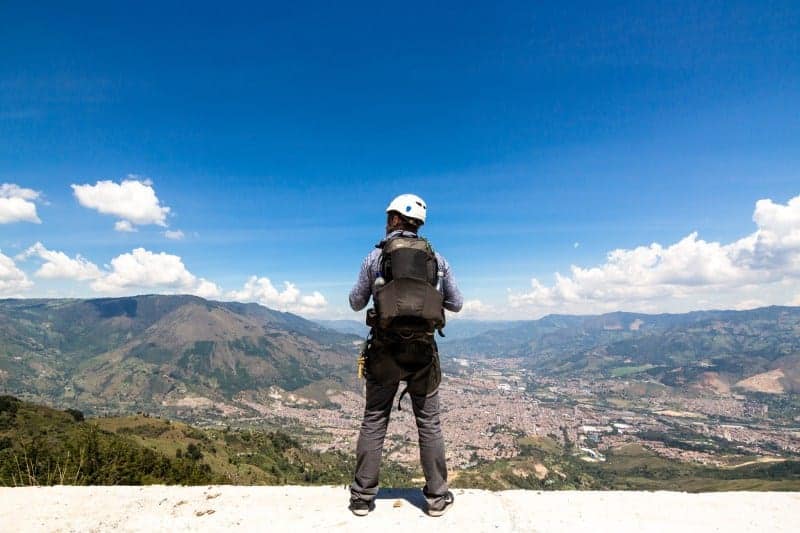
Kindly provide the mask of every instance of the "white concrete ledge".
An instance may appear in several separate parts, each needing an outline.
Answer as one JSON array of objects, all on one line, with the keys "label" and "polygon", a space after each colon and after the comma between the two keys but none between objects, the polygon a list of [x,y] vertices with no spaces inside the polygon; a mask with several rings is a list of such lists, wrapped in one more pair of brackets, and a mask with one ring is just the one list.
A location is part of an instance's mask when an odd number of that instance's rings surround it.
[{"label": "white concrete ledge", "polygon": [[455,506],[441,518],[431,518],[423,513],[424,501],[418,490],[382,490],[375,510],[366,517],[355,517],[347,509],[349,492],[342,487],[158,486],[136,487],[59,487],[0,488],[0,530],[25,532],[154,531],[336,531],[382,533],[390,531],[457,531],[461,533],[492,531],[637,532],[747,532],[800,531],[800,493],[765,493],[749,492],[694,494],[666,492],[564,492],[455,490]]}]

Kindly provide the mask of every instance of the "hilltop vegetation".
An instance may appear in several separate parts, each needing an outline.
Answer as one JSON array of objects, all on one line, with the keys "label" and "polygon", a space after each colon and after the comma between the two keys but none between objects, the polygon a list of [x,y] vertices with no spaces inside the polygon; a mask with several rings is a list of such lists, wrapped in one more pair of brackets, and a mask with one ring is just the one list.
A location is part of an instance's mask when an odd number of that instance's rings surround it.
[{"label": "hilltop vegetation", "polygon": [[[354,466],[351,454],[311,452],[284,433],[225,429],[199,429],[182,423],[140,415],[115,418],[84,419],[79,410],[61,411],[21,401],[11,396],[0,396],[0,486],[67,484],[134,485],[161,483],[166,484],[341,484],[349,482]],[[394,486],[408,486],[412,474],[393,464],[386,464],[383,477]]]},{"label": "hilltop vegetation", "polygon": [[172,457],[140,445],[130,438],[101,430],[97,425],[82,420],[79,411],[62,412],[23,402],[9,396],[1,396],[0,401],[0,486],[66,484],[121,484],[172,483],[191,484],[208,483],[215,479],[208,465],[197,460],[198,456]]}]

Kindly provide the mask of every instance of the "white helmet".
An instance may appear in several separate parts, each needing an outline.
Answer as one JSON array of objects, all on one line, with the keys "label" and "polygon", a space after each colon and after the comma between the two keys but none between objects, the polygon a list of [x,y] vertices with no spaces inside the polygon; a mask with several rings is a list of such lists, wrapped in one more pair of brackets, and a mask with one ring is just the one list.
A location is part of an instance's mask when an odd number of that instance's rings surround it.
[{"label": "white helmet", "polygon": [[386,209],[387,213],[394,211],[406,217],[418,220],[421,224],[425,224],[427,207],[423,199],[413,194],[402,194],[393,199]]}]

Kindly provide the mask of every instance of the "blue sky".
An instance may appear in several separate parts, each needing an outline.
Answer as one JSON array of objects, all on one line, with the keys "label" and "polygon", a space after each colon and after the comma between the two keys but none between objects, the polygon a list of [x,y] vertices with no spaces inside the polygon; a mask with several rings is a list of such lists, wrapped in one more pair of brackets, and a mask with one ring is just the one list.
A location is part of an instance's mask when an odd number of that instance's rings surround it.
[{"label": "blue sky", "polygon": [[[640,2],[535,5],[529,2],[376,4],[372,3],[212,4],[144,3],[2,3],[0,18],[0,184],[8,184],[0,199],[0,296],[84,296],[149,292],[196,292],[221,298],[247,299],[313,316],[350,317],[345,298],[363,257],[382,234],[385,206],[396,193],[415,192],[430,205],[425,233],[451,263],[469,303],[465,316],[532,317],[552,312],[598,312],[614,309],[665,311],[800,302],[800,199],[800,100],[800,7],[796,2]],[[166,215],[129,219],[150,200],[119,199],[113,194],[125,179],[151,191]],[[71,185],[93,187],[96,204],[81,198]],[[33,203],[38,222],[11,207]],[[137,231],[115,231],[118,221]],[[165,237],[165,231],[182,232],[181,239]]]}]

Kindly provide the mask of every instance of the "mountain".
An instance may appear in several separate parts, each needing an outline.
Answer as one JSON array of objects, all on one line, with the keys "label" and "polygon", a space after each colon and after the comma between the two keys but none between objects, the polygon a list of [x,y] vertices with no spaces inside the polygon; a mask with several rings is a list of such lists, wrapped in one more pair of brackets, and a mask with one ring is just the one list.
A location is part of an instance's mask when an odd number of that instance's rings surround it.
[{"label": "mountain", "polygon": [[[487,332],[505,330],[523,323],[523,322],[464,319],[448,317],[448,321],[444,329],[445,337],[437,337],[437,343],[447,343],[456,340],[470,338]],[[341,319],[339,320],[316,320],[315,322],[323,327],[347,334],[354,334],[365,338],[370,331],[363,321]]]},{"label": "mountain", "polygon": [[682,314],[651,315],[621,312],[590,316],[549,315],[539,320],[521,322],[504,329],[491,331],[442,345],[443,354],[461,357],[516,357],[524,359],[527,366],[539,373],[558,376],[597,375],[616,377],[639,374],[671,386],[691,385],[724,388],[733,386],[748,391],[773,393],[800,392],[800,307],[773,307],[743,311],[701,311]]},{"label": "mountain", "polygon": [[364,338],[366,337],[369,331],[369,327],[362,321],[342,319],[332,320],[319,319],[314,322],[325,328],[340,332],[340,333],[351,334]]},{"label": "mountain", "polygon": [[[254,304],[209,301],[193,296],[148,295],[124,298],[0,300],[0,391],[54,404],[73,405],[90,413],[129,410],[161,411],[201,405],[224,414],[225,405],[270,394],[276,387],[325,404],[329,389],[357,389],[354,361],[362,337],[324,327],[331,322],[316,323]],[[714,311],[653,315],[620,312],[593,316],[551,315],[535,321],[504,322],[452,320],[445,330],[449,337],[439,339],[442,355],[462,357],[516,357],[538,375],[621,378],[635,377],[669,386],[690,387],[709,392],[800,393],[800,307],[770,307],[746,311]]]},{"label": "mountain", "polygon": [[510,329],[521,324],[523,322],[516,321],[482,320],[453,318],[450,314],[444,330],[445,338],[437,337],[438,344],[448,343],[459,340],[470,338],[487,333],[506,330]]},{"label": "mountain", "polygon": [[274,386],[290,391],[320,383],[341,387],[353,387],[357,337],[336,332],[292,314],[279,312],[254,304],[209,301],[193,296],[144,295],[135,297],[82,300],[0,300],[0,390],[61,403],[72,403],[89,410],[114,405],[134,406],[163,405],[189,396],[203,398],[205,402],[231,398],[244,391],[264,391]]}]

